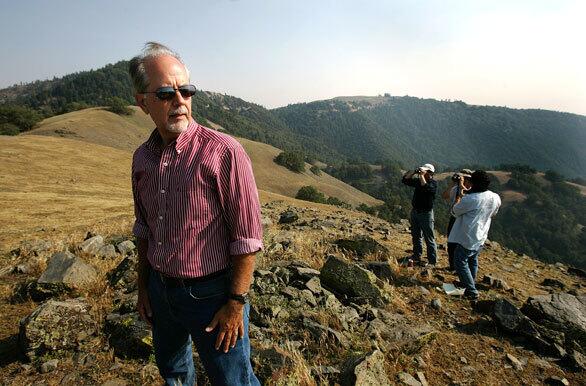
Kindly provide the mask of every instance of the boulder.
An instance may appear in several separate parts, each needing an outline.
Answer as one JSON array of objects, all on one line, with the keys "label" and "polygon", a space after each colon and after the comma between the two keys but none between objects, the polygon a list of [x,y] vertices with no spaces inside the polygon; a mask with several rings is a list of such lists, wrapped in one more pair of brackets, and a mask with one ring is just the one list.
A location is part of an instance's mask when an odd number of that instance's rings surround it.
[{"label": "boulder", "polygon": [[97,331],[99,325],[89,313],[90,307],[83,299],[69,299],[64,301],[49,300],[38,307],[27,317],[21,320],[18,344],[23,353],[31,360],[41,357],[45,353],[77,350],[84,346]]},{"label": "boulder", "polygon": [[352,239],[340,239],[335,242],[337,246],[344,250],[352,252],[360,257],[364,257],[370,254],[377,253],[382,253],[387,254],[388,250],[386,247],[379,243],[371,237],[367,236],[358,236]]},{"label": "boulder", "polygon": [[586,349],[586,296],[576,296],[566,293],[557,293],[555,294],[534,296],[529,298],[523,306],[521,311],[534,321],[553,331],[564,332],[567,341],[576,341],[581,348],[580,352],[584,353]]},{"label": "boulder", "polygon": [[334,291],[347,296],[353,301],[360,304],[369,303],[376,306],[380,306],[384,305],[383,295],[380,289],[376,284],[377,278],[373,273],[355,264],[343,260],[335,256],[330,255],[321,270],[320,275],[321,285],[330,288]]},{"label": "boulder", "polygon": [[385,359],[383,353],[378,349],[363,356],[352,358],[346,362],[343,366],[340,377],[340,384],[343,386],[355,386],[353,385],[367,386],[392,385],[393,383],[389,380],[384,367]]},{"label": "boulder", "polygon": [[391,282],[396,279],[396,274],[394,269],[392,265],[387,261],[378,261],[374,262],[367,262],[365,268],[374,273],[379,279],[384,280]]},{"label": "boulder", "polygon": [[92,283],[96,281],[98,276],[96,270],[91,266],[87,264],[81,259],[69,252],[58,252],[53,255],[48,262],[47,268],[38,280],[38,285],[46,287],[65,287],[69,289],[80,289],[85,288]]},{"label": "boulder", "polygon": [[298,220],[298,214],[291,210],[288,210],[281,213],[280,216],[279,220],[279,224],[289,224],[294,222]]},{"label": "boulder", "polygon": [[104,240],[102,236],[98,235],[96,235],[85,240],[79,247],[82,252],[92,255],[97,255],[102,247],[104,246]]},{"label": "boulder", "polygon": [[263,348],[257,348],[253,346],[251,352],[251,360],[255,374],[258,377],[262,384],[266,384],[271,378],[273,374],[282,370],[283,368],[292,367],[293,363],[292,359],[281,349],[277,347]]},{"label": "boulder", "polygon": [[137,262],[135,256],[127,256],[111,271],[106,275],[109,285],[114,288],[123,289],[127,292],[131,292],[137,289],[137,272],[136,268]]},{"label": "boulder", "polygon": [[136,247],[134,243],[130,240],[126,240],[117,244],[117,248],[118,252],[124,256],[131,253],[135,250]]},{"label": "boulder", "polygon": [[107,315],[106,320],[105,329],[109,336],[109,341],[114,350],[115,354],[120,357],[127,358],[148,359],[153,350],[151,329],[147,323],[141,320],[137,312],[132,312],[127,314],[111,313]]},{"label": "boulder", "polygon": [[564,290],[566,286],[565,285],[564,283],[559,280],[550,278],[545,278],[540,285],[548,287],[557,288],[561,290]]},{"label": "boulder", "polygon": [[336,346],[340,346],[344,348],[349,348],[350,343],[346,337],[340,332],[333,329],[329,327],[324,326],[311,320],[307,318],[303,318],[303,325],[317,341],[321,341],[333,343]]},{"label": "boulder", "polygon": [[99,256],[105,259],[107,258],[111,259],[117,257],[117,255],[115,247],[111,244],[104,244],[99,250],[97,254]]}]

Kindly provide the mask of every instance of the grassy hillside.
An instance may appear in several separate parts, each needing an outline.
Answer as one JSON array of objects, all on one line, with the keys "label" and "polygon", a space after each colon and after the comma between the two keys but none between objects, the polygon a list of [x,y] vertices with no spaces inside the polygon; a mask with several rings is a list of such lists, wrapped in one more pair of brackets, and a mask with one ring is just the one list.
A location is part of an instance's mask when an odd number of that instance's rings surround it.
[{"label": "grassy hillside", "polygon": [[[128,230],[132,221],[132,200],[130,182],[130,169],[132,152],[151,133],[152,123],[138,108],[132,117],[122,117],[98,108],[93,108],[52,117],[43,121],[36,130],[15,137],[0,136],[0,162],[3,166],[0,176],[0,193],[4,210],[0,213],[0,222],[7,225],[0,228],[0,249],[6,249],[13,241],[35,235],[39,236],[50,234],[60,236],[92,227],[105,227],[108,232]],[[294,197],[300,187],[311,184],[329,196],[334,196],[353,205],[364,203],[374,205],[381,202],[324,173],[318,177],[310,173],[294,173],[276,164],[272,160],[279,150],[271,146],[247,140],[240,139],[251,158],[261,196],[272,193],[282,196]]]}]

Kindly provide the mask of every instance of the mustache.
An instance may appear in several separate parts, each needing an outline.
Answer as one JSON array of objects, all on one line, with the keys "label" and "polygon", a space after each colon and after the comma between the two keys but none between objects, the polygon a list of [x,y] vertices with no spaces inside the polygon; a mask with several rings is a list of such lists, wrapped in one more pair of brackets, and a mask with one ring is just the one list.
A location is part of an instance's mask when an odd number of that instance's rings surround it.
[{"label": "mustache", "polygon": [[178,108],[169,112],[169,115],[177,115],[184,114],[184,115],[188,113],[188,111],[186,107],[182,106]]}]

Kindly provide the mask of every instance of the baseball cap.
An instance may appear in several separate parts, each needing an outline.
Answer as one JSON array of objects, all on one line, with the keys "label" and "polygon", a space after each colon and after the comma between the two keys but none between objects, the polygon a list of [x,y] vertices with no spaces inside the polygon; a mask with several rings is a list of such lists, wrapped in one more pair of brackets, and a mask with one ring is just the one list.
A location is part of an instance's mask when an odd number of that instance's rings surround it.
[{"label": "baseball cap", "polygon": [[427,163],[420,167],[420,169],[425,170],[427,170],[433,173],[435,172],[435,167],[431,164]]}]

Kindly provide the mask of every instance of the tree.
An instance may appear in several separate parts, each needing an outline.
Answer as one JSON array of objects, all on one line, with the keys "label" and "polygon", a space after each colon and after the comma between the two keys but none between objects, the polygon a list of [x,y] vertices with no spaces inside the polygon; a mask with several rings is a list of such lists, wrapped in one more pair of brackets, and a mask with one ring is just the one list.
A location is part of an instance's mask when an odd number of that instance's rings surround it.
[{"label": "tree", "polygon": [[[0,105],[0,124],[9,123],[17,127],[20,132],[31,130],[37,122],[41,121],[41,116],[34,110],[26,107],[13,105]],[[10,129],[4,128],[4,130],[15,130],[11,125]]]},{"label": "tree", "polygon": [[300,188],[296,196],[297,199],[314,202],[321,203],[326,203],[326,198],[323,193],[318,191],[315,187],[311,186],[305,186]]},{"label": "tree", "polygon": [[107,100],[107,104],[108,110],[116,114],[121,115],[132,115],[134,111],[127,106],[129,105],[127,101],[121,98],[117,97],[112,97]]},{"label": "tree", "polygon": [[305,171],[305,163],[303,154],[301,152],[293,151],[284,151],[274,158],[274,162],[289,169],[290,170],[295,172],[300,173]]},{"label": "tree", "polygon": [[319,176],[322,174],[321,170],[318,166],[314,165],[312,166],[311,166],[310,170],[314,175]]},{"label": "tree", "polygon": [[8,135],[12,136],[17,135],[21,132],[20,131],[18,127],[12,123],[1,123],[0,126],[0,135]]}]

